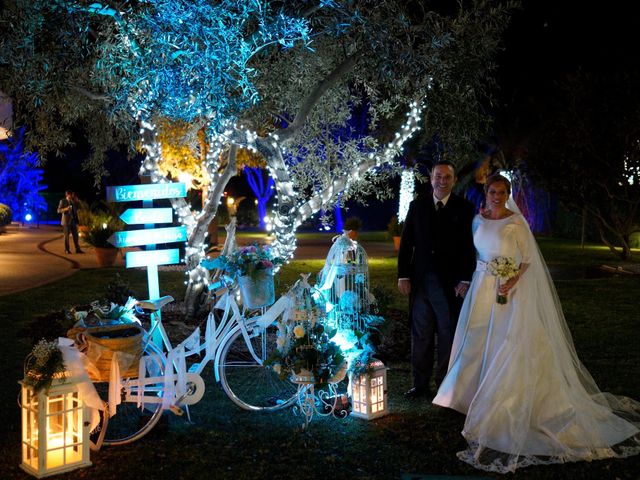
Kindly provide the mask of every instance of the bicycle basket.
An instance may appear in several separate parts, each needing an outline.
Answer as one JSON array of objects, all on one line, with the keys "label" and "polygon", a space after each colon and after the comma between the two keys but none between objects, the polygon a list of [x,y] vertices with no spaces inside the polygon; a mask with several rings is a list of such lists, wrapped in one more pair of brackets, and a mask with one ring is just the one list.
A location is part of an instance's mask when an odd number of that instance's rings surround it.
[{"label": "bicycle basket", "polygon": [[142,346],[143,332],[142,328],[135,324],[121,324],[117,325],[82,328],[74,328],[68,332],[67,336],[75,341],[79,349],[85,353],[91,362],[96,368],[97,372],[89,370],[89,377],[94,381],[109,381],[111,366],[114,354],[117,352],[118,363],[122,377],[137,377],[140,357],[142,353]]}]

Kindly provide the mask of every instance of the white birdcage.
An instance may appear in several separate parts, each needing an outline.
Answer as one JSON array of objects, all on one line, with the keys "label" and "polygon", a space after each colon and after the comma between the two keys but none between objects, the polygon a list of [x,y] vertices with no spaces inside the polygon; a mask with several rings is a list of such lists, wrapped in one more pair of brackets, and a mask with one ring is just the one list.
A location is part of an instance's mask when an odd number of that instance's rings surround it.
[{"label": "white birdcage", "polygon": [[362,246],[357,242],[350,239],[346,233],[334,238],[334,242],[327,256],[324,267],[319,274],[316,289],[322,293],[327,303],[327,311],[328,321],[334,328],[363,331],[365,327],[365,319],[364,315],[368,314],[371,301],[369,291],[368,257]]}]

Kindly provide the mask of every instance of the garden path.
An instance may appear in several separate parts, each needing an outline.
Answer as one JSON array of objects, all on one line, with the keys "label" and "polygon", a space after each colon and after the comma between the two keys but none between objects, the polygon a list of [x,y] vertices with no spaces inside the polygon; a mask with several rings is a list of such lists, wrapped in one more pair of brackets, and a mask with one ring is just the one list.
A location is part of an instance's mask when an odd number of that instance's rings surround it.
[{"label": "garden path", "polygon": [[[46,284],[70,276],[79,269],[97,268],[98,266],[92,247],[80,242],[85,254],[64,254],[64,245],[61,226],[57,225],[23,226],[17,223],[7,226],[5,233],[0,234],[0,296],[8,295]],[[324,259],[331,246],[329,238],[303,238],[298,241],[298,246],[294,258],[298,260],[307,259]],[[369,257],[387,257],[396,256],[391,242],[362,242]],[[124,266],[124,250],[116,260],[116,266]]]}]

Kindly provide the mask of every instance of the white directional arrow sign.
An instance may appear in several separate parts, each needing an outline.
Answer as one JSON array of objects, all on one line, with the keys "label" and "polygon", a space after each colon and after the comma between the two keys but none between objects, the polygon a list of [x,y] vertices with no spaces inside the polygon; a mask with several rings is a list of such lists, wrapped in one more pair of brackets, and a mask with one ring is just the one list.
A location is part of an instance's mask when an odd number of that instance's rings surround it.
[{"label": "white directional arrow sign", "polygon": [[186,226],[180,226],[178,227],[172,227],[153,229],[132,230],[128,231],[116,232],[107,240],[118,248],[145,245],[149,245],[178,242],[187,240]]},{"label": "white directional arrow sign", "polygon": [[141,267],[155,265],[162,265],[175,264],[179,263],[179,249],[167,249],[163,250],[135,251],[126,253],[126,268]]},{"label": "white directional arrow sign", "polygon": [[156,224],[171,223],[173,219],[173,213],[172,208],[131,208],[124,211],[120,216],[120,217],[125,223],[130,225],[139,224]]}]

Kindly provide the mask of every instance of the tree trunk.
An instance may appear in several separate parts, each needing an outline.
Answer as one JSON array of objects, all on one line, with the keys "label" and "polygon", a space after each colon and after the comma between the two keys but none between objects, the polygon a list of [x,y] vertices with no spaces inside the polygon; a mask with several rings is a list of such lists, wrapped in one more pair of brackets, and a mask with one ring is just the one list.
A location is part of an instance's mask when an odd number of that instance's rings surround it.
[{"label": "tree trunk", "polygon": [[[229,181],[236,172],[236,161],[237,145],[232,145],[229,152],[227,165],[222,174],[216,174],[212,181],[213,188],[209,188],[206,206],[197,218],[197,222],[188,239],[185,260],[190,277],[184,300],[186,318],[192,319],[206,303],[206,287],[209,277],[208,271],[199,265],[203,257],[202,246],[205,242],[210,223],[215,217],[220,200]],[[200,282],[198,276],[206,277],[207,283]]]},{"label": "tree trunk", "polygon": [[219,224],[218,221],[218,216],[216,215],[209,224],[208,231],[209,245],[213,247],[214,246],[218,246],[219,242],[218,229]]}]

